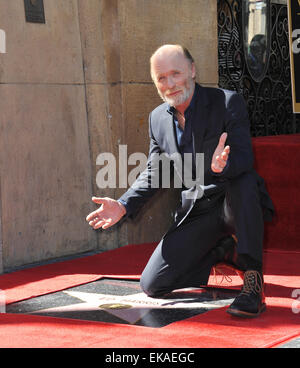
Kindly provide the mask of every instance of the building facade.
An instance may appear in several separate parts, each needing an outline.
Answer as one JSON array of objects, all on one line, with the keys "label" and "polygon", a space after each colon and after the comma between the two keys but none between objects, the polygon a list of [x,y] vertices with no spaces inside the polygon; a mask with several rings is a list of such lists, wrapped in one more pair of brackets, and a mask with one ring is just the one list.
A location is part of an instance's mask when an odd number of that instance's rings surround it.
[{"label": "building facade", "polygon": [[[149,59],[153,51],[162,44],[182,44],[190,50],[196,62],[198,82],[204,85],[235,89],[244,94],[248,103],[253,135],[291,133],[299,131],[299,121],[290,114],[287,123],[279,105],[266,126],[264,118],[274,108],[270,96],[289,93],[286,87],[290,82],[285,70],[282,83],[277,81],[268,67],[264,71],[265,82],[254,78],[246,71],[243,26],[241,22],[241,0],[63,0],[0,0],[0,52],[0,117],[0,273],[29,264],[92,251],[104,251],[128,244],[158,241],[171,222],[176,203],[173,191],[165,191],[158,201],[152,201],[134,221],[125,221],[106,231],[93,231],[85,221],[86,215],[96,207],[91,200],[92,195],[118,198],[127,188],[99,188],[96,181],[98,171],[97,158],[102,152],[110,152],[118,158],[120,144],[127,147],[128,156],[135,152],[148,153],[148,113],[161,102],[150,78]],[[274,1],[271,19],[281,18],[273,12],[286,8],[285,1]],[[272,32],[278,40],[281,33],[277,29]],[[38,19],[35,13],[41,11],[44,18]],[[274,121],[282,118],[283,125]]]}]

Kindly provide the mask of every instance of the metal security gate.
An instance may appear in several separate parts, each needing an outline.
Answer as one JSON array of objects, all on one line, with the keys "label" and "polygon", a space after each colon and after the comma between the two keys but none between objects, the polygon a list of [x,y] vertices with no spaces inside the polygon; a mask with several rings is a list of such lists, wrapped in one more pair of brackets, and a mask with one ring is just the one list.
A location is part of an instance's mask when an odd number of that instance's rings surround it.
[{"label": "metal security gate", "polygon": [[[300,133],[300,116],[293,113],[292,104],[288,28],[287,8],[286,1],[282,0],[267,2],[252,0],[218,0],[218,46],[219,68],[219,86],[226,89],[235,90],[243,95],[247,103],[249,116],[251,124],[251,136],[259,136]],[[255,35],[250,42],[247,38],[252,20],[249,15],[253,14],[253,5],[264,21],[263,26],[266,30],[265,36]],[[255,54],[260,63],[253,63]],[[267,6],[263,7],[264,2]]]}]

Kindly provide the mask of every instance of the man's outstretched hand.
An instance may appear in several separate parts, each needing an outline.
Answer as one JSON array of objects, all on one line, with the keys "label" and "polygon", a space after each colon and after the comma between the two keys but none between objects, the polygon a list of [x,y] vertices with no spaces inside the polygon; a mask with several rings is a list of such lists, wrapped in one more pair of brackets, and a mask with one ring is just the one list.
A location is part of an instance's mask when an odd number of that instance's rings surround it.
[{"label": "man's outstretched hand", "polygon": [[86,218],[87,221],[91,227],[95,230],[101,228],[106,229],[112,226],[118,222],[126,213],[126,209],[122,204],[115,200],[107,197],[103,198],[96,197],[92,197],[93,202],[102,205],[98,209],[90,213]]},{"label": "man's outstretched hand", "polygon": [[216,173],[221,173],[226,165],[228,158],[230,150],[230,146],[225,147],[225,143],[227,138],[227,133],[223,133],[220,137],[218,145],[216,148],[212,158],[211,166],[211,170]]}]

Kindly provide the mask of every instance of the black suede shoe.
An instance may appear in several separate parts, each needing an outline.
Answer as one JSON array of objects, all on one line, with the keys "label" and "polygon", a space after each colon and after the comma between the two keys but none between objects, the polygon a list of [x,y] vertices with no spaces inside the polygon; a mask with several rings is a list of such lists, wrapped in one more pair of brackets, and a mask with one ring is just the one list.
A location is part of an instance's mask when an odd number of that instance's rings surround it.
[{"label": "black suede shoe", "polygon": [[236,298],[227,310],[227,313],[232,314],[230,315],[246,318],[253,318],[259,316],[262,312],[266,310],[266,305],[264,301],[264,297],[263,288],[264,286],[262,273],[254,270],[249,270],[244,273],[244,282],[243,287],[240,294]]}]

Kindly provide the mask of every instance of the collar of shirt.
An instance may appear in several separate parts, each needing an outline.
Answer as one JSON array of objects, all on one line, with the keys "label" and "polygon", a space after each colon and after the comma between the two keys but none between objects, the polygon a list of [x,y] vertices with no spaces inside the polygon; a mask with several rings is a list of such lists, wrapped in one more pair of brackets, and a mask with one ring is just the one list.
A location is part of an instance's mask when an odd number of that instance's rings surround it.
[{"label": "collar of shirt", "polygon": [[176,111],[175,107],[168,105],[167,111],[173,116],[173,121],[174,123],[176,136],[179,150],[182,153],[187,152],[191,152],[192,147],[191,142],[192,137],[191,116],[193,112],[195,104],[196,98],[196,94],[197,84],[196,84],[193,96],[191,101],[190,104],[186,110],[184,114],[185,118],[185,127],[183,131],[181,127],[180,126],[176,115]]},{"label": "collar of shirt", "polygon": [[[190,117],[190,116],[192,112],[195,105],[196,97],[196,91],[198,87],[196,83],[192,99],[187,109],[186,108],[184,115],[186,120],[187,119]],[[176,108],[170,105],[168,105],[167,108],[167,112],[174,116],[174,118],[177,122],[176,113]]]}]

